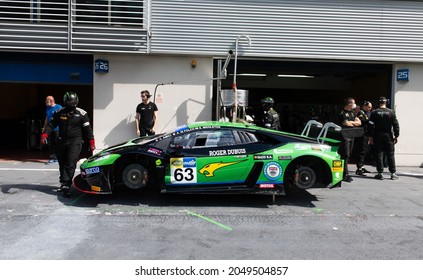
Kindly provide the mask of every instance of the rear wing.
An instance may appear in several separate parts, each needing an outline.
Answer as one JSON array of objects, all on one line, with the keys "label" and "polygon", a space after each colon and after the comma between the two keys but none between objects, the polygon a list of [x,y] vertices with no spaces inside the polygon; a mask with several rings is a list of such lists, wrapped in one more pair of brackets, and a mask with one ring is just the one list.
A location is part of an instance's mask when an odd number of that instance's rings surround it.
[{"label": "rear wing", "polygon": [[319,144],[325,144],[323,143],[332,144],[338,144],[339,142],[340,141],[330,138],[326,138],[327,134],[330,129],[340,132],[341,131],[341,127],[332,122],[328,122],[323,125],[323,124],[315,120],[311,120],[309,121],[308,121],[301,134],[301,136],[308,137],[309,137],[310,131],[313,126],[316,126],[317,128],[321,128],[320,132],[317,137],[316,140]]}]

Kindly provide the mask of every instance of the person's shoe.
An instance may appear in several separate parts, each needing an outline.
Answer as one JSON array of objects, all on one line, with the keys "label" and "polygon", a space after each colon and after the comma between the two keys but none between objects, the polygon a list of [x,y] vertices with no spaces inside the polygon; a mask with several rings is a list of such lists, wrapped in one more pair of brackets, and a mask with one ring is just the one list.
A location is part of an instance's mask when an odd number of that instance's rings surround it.
[{"label": "person's shoe", "polygon": [[70,186],[64,185],[62,187],[62,193],[63,197],[68,198],[72,197],[71,196],[70,191]]},{"label": "person's shoe", "polygon": [[366,176],[366,175],[363,169],[357,169],[356,172],[357,175]]},{"label": "person's shoe", "polygon": [[57,192],[62,192],[63,188],[63,185],[61,185],[57,190]]},{"label": "person's shoe", "polygon": [[346,176],[343,180],[343,181],[348,182],[352,182],[353,180],[353,178],[352,177],[348,175],[349,176]]},{"label": "person's shoe", "polygon": [[395,173],[391,173],[391,180],[398,180],[399,178],[397,174]]},{"label": "person's shoe", "polygon": [[364,168],[360,169],[364,172],[362,173],[371,173],[371,172]]},{"label": "person's shoe", "polygon": [[45,163],[48,164],[56,163],[59,161],[56,159],[50,159]]},{"label": "person's shoe", "polygon": [[378,173],[377,176],[376,174],[374,178],[379,180],[383,180],[383,174],[382,173]]}]

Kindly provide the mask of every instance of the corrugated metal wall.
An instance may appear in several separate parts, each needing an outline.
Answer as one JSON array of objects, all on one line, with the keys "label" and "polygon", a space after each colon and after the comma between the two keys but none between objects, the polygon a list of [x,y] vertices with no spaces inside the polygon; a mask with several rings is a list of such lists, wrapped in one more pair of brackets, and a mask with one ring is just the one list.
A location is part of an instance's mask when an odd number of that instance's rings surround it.
[{"label": "corrugated metal wall", "polygon": [[107,52],[146,53],[148,44],[147,28],[148,24],[147,20],[148,4],[150,0],[26,0],[1,0],[0,5],[0,49],[47,50]]},{"label": "corrugated metal wall", "polygon": [[254,0],[235,0],[231,1],[215,0],[190,0],[180,1],[164,0],[156,1],[152,0],[151,5],[151,53],[169,53],[208,55],[226,55],[229,48],[234,49],[235,41],[240,34],[248,35],[252,42],[251,48],[240,38],[238,45],[240,51],[245,51],[244,55],[252,57],[275,57],[362,60],[393,61],[423,61],[423,1],[354,0]]}]

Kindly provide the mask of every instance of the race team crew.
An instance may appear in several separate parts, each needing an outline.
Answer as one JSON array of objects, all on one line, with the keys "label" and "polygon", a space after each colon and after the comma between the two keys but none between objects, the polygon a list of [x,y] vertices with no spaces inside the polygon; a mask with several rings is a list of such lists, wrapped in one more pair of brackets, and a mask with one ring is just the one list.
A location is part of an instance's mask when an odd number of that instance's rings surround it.
[{"label": "race team crew", "polygon": [[59,127],[59,133],[58,142],[56,146],[56,155],[59,163],[60,179],[60,183],[61,185],[58,191],[63,191],[63,195],[67,197],[71,196],[69,191],[81,150],[82,150],[83,140],[87,140],[89,144],[89,148],[92,152],[95,148],[95,141],[87,112],[80,108],[76,107],[79,101],[77,94],[72,92],[67,92],[64,96],[64,103],[65,107],[55,112],[52,119],[48,124],[44,132],[41,136],[41,143],[46,145],[49,134],[54,133],[54,127]]}]

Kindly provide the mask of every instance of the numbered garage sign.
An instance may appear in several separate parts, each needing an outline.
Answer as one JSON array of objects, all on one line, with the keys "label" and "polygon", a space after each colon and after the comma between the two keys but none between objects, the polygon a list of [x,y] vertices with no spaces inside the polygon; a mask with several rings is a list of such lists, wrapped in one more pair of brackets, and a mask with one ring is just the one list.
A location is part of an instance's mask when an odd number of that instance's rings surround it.
[{"label": "numbered garage sign", "polygon": [[171,174],[171,184],[188,184],[197,183],[197,165],[196,158],[192,157],[187,158],[170,158]]}]

